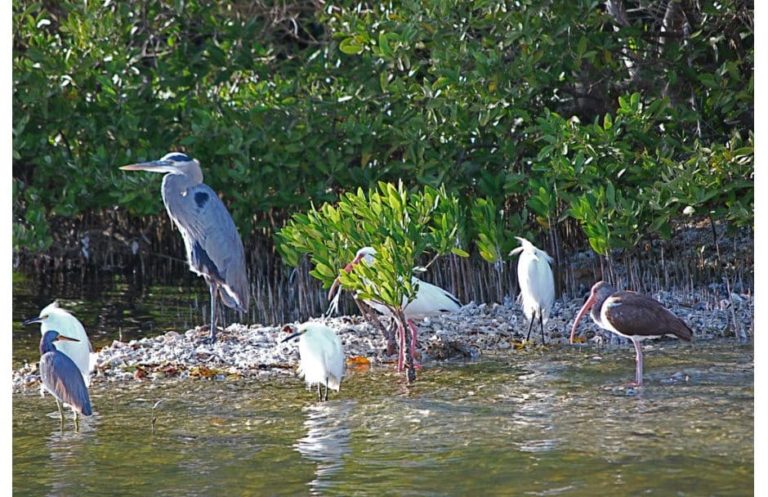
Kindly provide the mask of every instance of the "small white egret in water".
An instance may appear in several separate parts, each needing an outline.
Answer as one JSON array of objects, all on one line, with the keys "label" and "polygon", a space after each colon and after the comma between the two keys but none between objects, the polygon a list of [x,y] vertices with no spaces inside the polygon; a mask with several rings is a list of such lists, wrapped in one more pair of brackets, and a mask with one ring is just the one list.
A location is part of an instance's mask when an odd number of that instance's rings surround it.
[{"label": "small white egret in water", "polygon": [[510,256],[520,253],[517,269],[518,280],[520,288],[522,305],[525,316],[530,322],[526,342],[530,339],[531,332],[534,322],[538,321],[541,327],[542,343],[545,341],[544,324],[548,319],[555,297],[554,277],[550,265],[554,260],[544,251],[536,247],[523,237],[515,237],[520,241],[521,246],[512,250]]},{"label": "small white egret in water", "polygon": [[41,310],[39,316],[24,321],[22,325],[28,325],[36,323],[41,323],[41,336],[50,330],[56,330],[66,337],[74,340],[58,340],[55,345],[57,350],[68,356],[75,364],[81,373],[87,387],[90,383],[90,372],[92,368],[92,346],[81,322],[66,310],[60,308],[56,301]]},{"label": "small white egret in water", "polygon": [[[339,392],[345,366],[345,360],[343,348],[340,339],[333,330],[326,326],[318,323],[308,323],[299,327],[298,331],[283,339],[283,343],[293,339],[299,336],[299,347],[300,361],[299,374],[304,377],[308,388],[317,384],[318,400],[328,400],[328,388]],[[321,385],[325,385],[325,393],[321,395]]]}]

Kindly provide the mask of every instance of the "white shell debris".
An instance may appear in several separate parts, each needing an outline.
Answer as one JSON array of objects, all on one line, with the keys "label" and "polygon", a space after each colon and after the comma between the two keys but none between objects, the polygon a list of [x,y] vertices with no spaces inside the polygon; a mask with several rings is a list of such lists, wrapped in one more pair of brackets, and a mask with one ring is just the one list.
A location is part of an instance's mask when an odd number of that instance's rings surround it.
[{"label": "white shell debris", "polygon": [[[270,326],[233,324],[219,332],[217,342],[210,346],[201,342],[209,333],[200,328],[183,332],[169,331],[162,335],[126,342],[115,341],[97,352],[95,382],[149,380],[153,379],[198,377],[224,379],[228,376],[257,377],[292,373],[298,361],[298,348],[294,342],[280,343],[299,323],[282,326]],[[419,359],[422,364],[437,360],[456,359],[474,359],[486,352],[518,353],[516,345],[527,335],[528,325],[518,305],[508,298],[505,304],[467,304],[455,313],[434,317],[419,323]],[[741,294],[730,299],[736,305],[723,310],[711,292],[695,295],[664,291],[653,296],[688,323],[695,333],[695,339],[733,336],[733,318],[737,319],[741,328],[752,335],[754,302],[752,294]],[[342,340],[347,358],[358,356],[366,357],[373,365],[388,363],[383,367],[393,367],[394,356],[386,356],[386,340],[378,330],[358,316],[344,316],[330,319],[310,319],[322,322],[336,331]],[[561,298],[555,302],[549,321],[546,325],[547,344],[562,344],[567,342],[572,322],[582,303],[582,299],[572,299],[564,302]],[[39,388],[36,362],[22,367],[13,374],[14,389]],[[604,334],[589,319],[578,330],[587,339]],[[530,338],[535,344],[540,342],[540,330],[535,325]]]}]

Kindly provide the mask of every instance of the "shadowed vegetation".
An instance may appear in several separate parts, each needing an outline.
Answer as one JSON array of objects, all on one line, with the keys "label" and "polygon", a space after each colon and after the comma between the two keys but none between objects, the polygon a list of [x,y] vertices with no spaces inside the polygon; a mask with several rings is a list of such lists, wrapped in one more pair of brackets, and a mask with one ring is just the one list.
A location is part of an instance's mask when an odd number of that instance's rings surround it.
[{"label": "shadowed vegetation", "polygon": [[[472,252],[492,262],[515,246],[511,235],[524,235],[550,250],[560,266],[566,253],[588,245],[601,256],[639,256],[644,243],[671,236],[673,223],[691,215],[735,228],[753,223],[753,2],[522,1],[513,3],[434,1],[420,2],[361,3],[277,2],[14,2],[13,199],[14,251],[25,260],[47,253],[70,259],[80,257],[83,236],[108,240],[128,253],[139,249],[166,255],[184,254],[163,211],[157,178],[123,174],[116,166],[160,156],[172,149],[183,149],[201,161],[206,182],[222,194],[253,258],[274,252],[272,236],[294,212],[337,200],[342,193],[402,179],[406,188],[441,187],[459,199],[461,234]],[[272,285],[276,261],[251,269],[256,285]]]}]

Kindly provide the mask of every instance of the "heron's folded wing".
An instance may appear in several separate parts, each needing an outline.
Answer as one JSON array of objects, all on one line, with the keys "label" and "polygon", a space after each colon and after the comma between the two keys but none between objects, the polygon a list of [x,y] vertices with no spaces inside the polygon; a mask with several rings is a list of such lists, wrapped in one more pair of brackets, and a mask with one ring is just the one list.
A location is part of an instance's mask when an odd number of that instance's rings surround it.
[{"label": "heron's folded wing", "polygon": [[[177,199],[173,215],[176,221],[187,233],[190,238],[188,247],[193,266],[226,287],[230,294],[238,300],[236,307],[243,311],[247,310],[249,303],[249,287],[245,264],[245,256],[242,242],[231,216],[223,203],[212,189],[204,184],[199,184],[187,190],[187,194]],[[232,300],[225,297],[224,302],[232,308]]]}]

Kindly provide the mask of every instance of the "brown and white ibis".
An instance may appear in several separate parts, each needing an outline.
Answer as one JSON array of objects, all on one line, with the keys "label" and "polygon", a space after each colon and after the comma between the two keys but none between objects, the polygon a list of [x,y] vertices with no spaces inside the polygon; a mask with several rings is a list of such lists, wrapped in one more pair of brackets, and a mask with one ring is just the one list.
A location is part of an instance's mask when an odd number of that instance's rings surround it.
[{"label": "brown and white ibis", "polygon": [[520,297],[524,314],[530,322],[526,342],[530,339],[531,330],[537,320],[541,327],[542,344],[545,340],[544,329],[544,323],[548,320],[549,314],[555,299],[554,277],[550,265],[553,261],[546,251],[539,249],[526,239],[521,237],[516,237],[521,245],[510,252],[510,256],[520,253],[517,269],[517,273],[520,290]]},{"label": "brown and white ibis", "polygon": [[[458,311],[461,307],[460,301],[449,292],[439,287],[412,276],[413,283],[418,285],[416,297],[410,302],[404,299],[402,305],[403,312],[412,335],[411,344],[411,357],[416,347],[418,330],[414,321],[441,314]],[[356,252],[354,259],[344,268],[348,273],[357,264],[363,261],[372,266],[375,262],[376,250],[372,247],[364,247]],[[405,331],[402,327],[398,327],[398,336],[401,344],[397,370],[402,370],[405,351],[402,345],[405,341]],[[366,300],[365,303],[383,315],[391,316],[391,312],[385,305],[376,301]],[[329,300],[333,299],[340,283],[338,277],[330,289],[328,295]]]},{"label": "brown and white ibis", "polygon": [[648,338],[656,338],[667,335],[673,336],[686,341],[691,341],[693,333],[686,323],[653,298],[631,291],[618,291],[603,280],[594,284],[587,300],[577,315],[571,331],[570,343],[573,343],[579,321],[589,309],[593,320],[599,327],[631,340],[636,350],[636,386],[642,386],[643,360],[641,341]]}]

